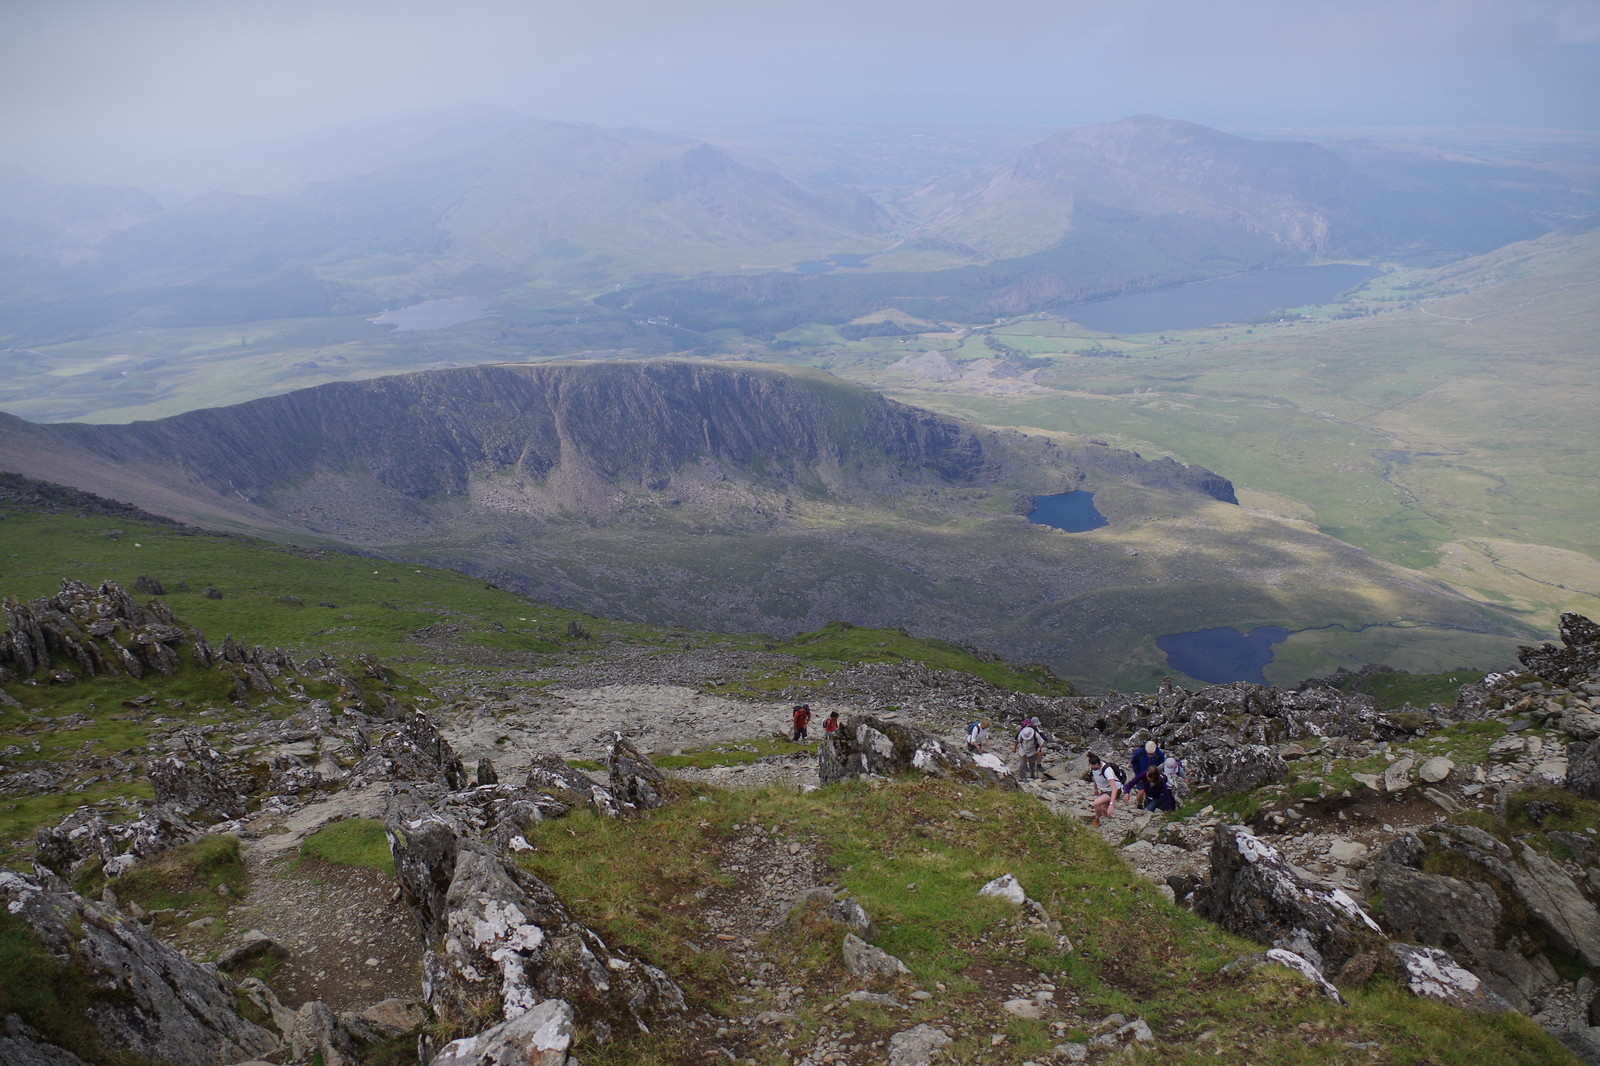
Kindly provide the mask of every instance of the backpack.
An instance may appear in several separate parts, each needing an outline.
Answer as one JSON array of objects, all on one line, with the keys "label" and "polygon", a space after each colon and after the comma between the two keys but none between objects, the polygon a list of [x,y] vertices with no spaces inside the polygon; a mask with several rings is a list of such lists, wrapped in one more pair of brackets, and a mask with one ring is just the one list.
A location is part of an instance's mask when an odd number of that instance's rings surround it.
[{"label": "backpack", "polygon": [[1124,771],[1113,763],[1107,761],[1103,761],[1103,765],[1106,771],[1119,782],[1119,784],[1126,785],[1126,775]]}]

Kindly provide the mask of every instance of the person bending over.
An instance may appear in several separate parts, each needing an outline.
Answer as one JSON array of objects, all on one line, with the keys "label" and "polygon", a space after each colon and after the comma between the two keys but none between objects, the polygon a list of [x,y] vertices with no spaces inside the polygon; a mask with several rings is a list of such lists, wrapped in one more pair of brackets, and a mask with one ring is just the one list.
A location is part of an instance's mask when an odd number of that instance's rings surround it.
[{"label": "person bending over", "polygon": [[1094,791],[1093,803],[1095,812],[1092,825],[1099,826],[1102,817],[1111,817],[1114,813],[1116,804],[1121,796],[1123,789],[1121,772],[1117,767],[1101,759],[1093,752],[1086,754]]}]

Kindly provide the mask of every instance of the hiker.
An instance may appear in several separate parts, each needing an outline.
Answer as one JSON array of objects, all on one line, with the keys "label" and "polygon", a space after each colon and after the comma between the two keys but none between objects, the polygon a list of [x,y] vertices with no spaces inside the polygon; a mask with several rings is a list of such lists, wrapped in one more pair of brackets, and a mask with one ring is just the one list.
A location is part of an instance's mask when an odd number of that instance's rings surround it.
[{"label": "hiker", "polygon": [[1130,760],[1130,770],[1133,776],[1129,784],[1133,792],[1133,801],[1135,805],[1142,808],[1146,798],[1143,786],[1146,772],[1153,767],[1160,767],[1167,757],[1154,740],[1148,740],[1143,746],[1132,753]]},{"label": "hiker", "polygon": [[808,705],[800,705],[793,708],[793,730],[791,740],[797,743],[808,739],[807,732],[812,715]]},{"label": "hiker", "polygon": [[1104,762],[1092,751],[1086,755],[1094,791],[1093,805],[1095,812],[1092,825],[1099,826],[1102,815],[1109,817],[1114,814],[1116,804],[1123,791],[1121,771],[1112,764]]},{"label": "hiker", "polygon": [[825,739],[832,739],[838,731],[840,723],[839,715],[836,710],[831,712],[825,721],[823,727],[825,735]]},{"label": "hiker", "polygon": [[1159,766],[1153,766],[1145,771],[1140,787],[1140,793],[1146,797],[1142,805],[1143,810],[1154,812],[1173,811],[1177,806],[1176,798],[1165,775]]},{"label": "hiker", "polygon": [[1186,769],[1180,760],[1170,754],[1161,765],[1161,771],[1175,799],[1188,792],[1188,782]]},{"label": "hiker", "polygon": [[1033,718],[1024,718],[1013,746],[1013,753],[1019,756],[1018,779],[1023,780],[1038,778],[1043,749],[1043,737],[1035,727]]},{"label": "hiker", "polygon": [[969,725],[967,733],[967,752],[974,754],[985,753],[989,751],[991,721],[985,718],[973,722]]}]

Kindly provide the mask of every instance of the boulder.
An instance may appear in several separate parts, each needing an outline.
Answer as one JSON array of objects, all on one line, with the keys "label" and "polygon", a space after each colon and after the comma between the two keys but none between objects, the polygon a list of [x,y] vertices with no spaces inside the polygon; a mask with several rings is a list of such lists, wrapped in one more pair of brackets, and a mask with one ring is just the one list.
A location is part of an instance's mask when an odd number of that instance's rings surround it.
[{"label": "boulder", "polygon": [[655,809],[663,804],[664,775],[636,746],[619,732],[613,732],[608,741],[605,761],[608,767],[611,794],[621,803],[635,810]]},{"label": "boulder", "polygon": [[409,1033],[418,1029],[427,1022],[427,1013],[418,1000],[399,998],[388,998],[368,1007],[359,1014],[363,1021],[378,1030],[393,1034]]},{"label": "boulder", "polygon": [[901,960],[868,943],[853,933],[847,933],[842,944],[843,959],[848,970],[858,976],[886,976],[890,977],[909,974],[909,970]]},{"label": "boulder", "polygon": [[952,1043],[952,1038],[942,1030],[925,1023],[895,1034],[890,1038],[888,1048],[888,1066],[930,1066],[940,1050]]},{"label": "boulder", "polygon": [[608,789],[597,784],[583,773],[568,766],[559,755],[546,752],[533,755],[524,784],[526,789],[548,795],[570,807],[593,806],[598,812],[610,816],[616,816],[624,812],[622,805]]},{"label": "boulder", "polygon": [[444,931],[447,918],[446,900],[455,872],[458,850],[458,836],[455,828],[429,810],[409,819],[392,819],[385,821],[386,834],[393,859],[401,895],[417,920],[422,938],[430,941]]},{"label": "boulder", "polygon": [[1383,782],[1386,792],[1399,792],[1404,790],[1412,783],[1410,773],[1415,763],[1411,758],[1400,758],[1389,764],[1383,774]]},{"label": "boulder", "polygon": [[1008,873],[987,883],[978,890],[979,895],[1000,897],[1020,906],[1025,903],[1027,897],[1021,885],[1014,876]]},{"label": "boulder", "polygon": [[467,774],[462,761],[448,742],[424,715],[413,714],[387,735],[381,744],[369,751],[349,772],[352,787],[368,782],[382,780],[430,782],[451,790],[466,788]]},{"label": "boulder", "polygon": [[1559,649],[1547,643],[1536,648],[1523,646],[1518,651],[1518,657],[1527,670],[1552,685],[1565,686],[1586,681],[1600,675],[1600,626],[1584,616],[1569,612],[1560,616],[1560,635],[1565,647]]},{"label": "boulder", "polygon": [[167,806],[189,818],[198,817],[215,821],[243,818],[248,812],[247,798],[252,789],[229,768],[229,761],[197,734],[185,730],[176,735],[186,747],[186,752],[169,754],[165,759],[151,762],[148,772],[153,788],[156,804]]},{"label": "boulder", "polygon": [[239,943],[225,950],[216,958],[215,963],[219,969],[228,970],[249,963],[266,955],[282,958],[289,954],[288,950],[258,930],[249,930]]},{"label": "boulder", "polygon": [[1191,762],[1190,768],[1199,782],[1211,784],[1212,793],[1220,795],[1237,794],[1282,781],[1287,773],[1287,764],[1273,748],[1260,744],[1246,744],[1207,752]]},{"label": "boulder", "polygon": [[1276,850],[1242,828],[1220,826],[1211,845],[1211,882],[1196,892],[1196,911],[1228,930],[1268,946],[1283,947],[1311,960],[1322,973],[1336,972],[1348,958],[1370,947],[1382,934],[1376,923],[1343,891],[1316,888],[1302,881]]},{"label": "boulder", "polygon": [[1569,763],[1564,787],[1582,797],[1600,800],[1600,740],[1585,743],[1576,741],[1568,746],[1567,751]]},{"label": "boulder", "polygon": [[852,717],[843,720],[839,731],[818,743],[819,778],[824,785],[860,776],[889,776],[917,772],[932,776],[945,776],[979,785],[1016,789],[1015,777],[1002,767],[996,771],[993,758],[980,761],[921,728],[872,716]]},{"label": "boulder", "polygon": [[457,1040],[445,1046],[431,1062],[430,1066],[565,1066],[575,1033],[574,1011],[570,1005],[560,1000],[547,1000],[512,1019],[494,1026],[474,1036]]},{"label": "boulder", "polygon": [[1445,950],[1518,1010],[1526,1011],[1551,986],[1554,976],[1548,965],[1541,966],[1503,945],[1510,939],[1502,928],[1504,910],[1493,888],[1481,882],[1469,882],[1384,861],[1373,865],[1373,889],[1383,896],[1385,923],[1394,937]]},{"label": "boulder", "polygon": [[1511,865],[1513,891],[1561,950],[1580,957],[1590,969],[1600,969],[1600,913],[1558,864],[1525,845],[1521,849],[1521,866]]},{"label": "boulder", "polygon": [[91,970],[92,978],[105,995],[85,1018],[101,1049],[182,1066],[207,1066],[264,1056],[278,1046],[276,1035],[239,1015],[231,982],[152,936],[137,923],[80,896],[48,872],[29,876],[0,870],[0,905],[26,921],[50,953],[77,958]]},{"label": "boulder", "polygon": [[0,1062],[10,1066],[89,1066],[74,1053],[45,1042],[39,1034],[23,1023],[19,1016],[12,1014],[5,1017],[5,1035],[0,1036]]},{"label": "boulder", "polygon": [[871,939],[875,934],[875,927],[869,915],[859,903],[853,900],[846,899],[830,903],[823,911],[825,916],[846,926],[862,939]]},{"label": "boulder", "polygon": [[319,999],[301,1005],[286,1036],[291,1048],[291,1060],[296,1063],[310,1063],[319,1056],[323,1066],[360,1066],[360,1053],[355,1040],[331,1009]]},{"label": "boulder", "polygon": [[498,774],[492,760],[488,758],[481,758],[478,764],[476,772],[476,785],[481,786],[491,786],[499,783]]},{"label": "boulder", "polygon": [[1512,1010],[1511,1005],[1492,991],[1475,975],[1457,963],[1449,953],[1439,949],[1394,942],[1389,948],[1400,963],[1403,977],[1409,990],[1417,996],[1435,999],[1464,1009],[1483,1012],[1499,1012]]}]

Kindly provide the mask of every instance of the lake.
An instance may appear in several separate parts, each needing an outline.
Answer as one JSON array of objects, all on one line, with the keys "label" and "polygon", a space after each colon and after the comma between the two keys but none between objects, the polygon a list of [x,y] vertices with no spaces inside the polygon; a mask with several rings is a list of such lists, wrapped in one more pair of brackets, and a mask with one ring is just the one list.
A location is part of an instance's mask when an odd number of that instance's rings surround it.
[{"label": "lake", "polygon": [[795,263],[795,270],[800,273],[815,274],[828,273],[837,268],[848,269],[865,269],[868,265],[865,261],[873,256],[869,254],[834,254],[823,260]]},{"label": "lake", "polygon": [[1286,640],[1292,631],[1282,627],[1262,626],[1245,633],[1233,628],[1223,627],[1157,637],[1157,644],[1173,668],[1204,682],[1217,684],[1241,681],[1266,684],[1262,671],[1274,658],[1273,646]]},{"label": "lake", "polygon": [[1346,264],[1273,268],[1147,292],[1133,293],[1069,307],[1062,313],[1085,328],[1105,333],[1132,334],[1191,329],[1216,324],[1249,321],[1279,309],[1324,303],[1382,273],[1371,267]]},{"label": "lake", "polygon": [[392,326],[394,331],[420,331],[435,330],[491,316],[492,300],[476,298],[456,298],[422,302],[403,309],[388,312],[367,320],[374,324]]},{"label": "lake", "polygon": [[1065,493],[1034,497],[1035,509],[1026,516],[1031,523],[1045,525],[1068,532],[1082,532],[1106,526],[1109,522],[1096,508],[1093,501],[1094,492],[1078,490]]}]

